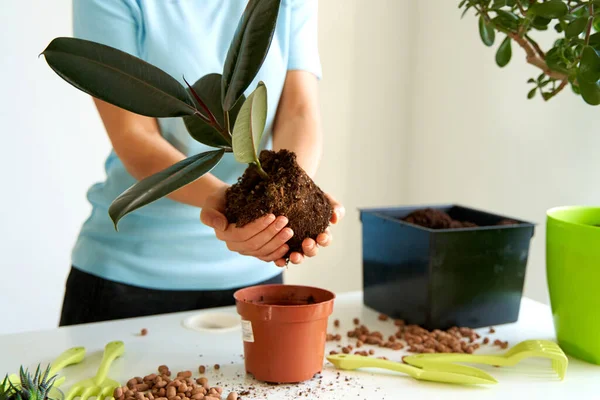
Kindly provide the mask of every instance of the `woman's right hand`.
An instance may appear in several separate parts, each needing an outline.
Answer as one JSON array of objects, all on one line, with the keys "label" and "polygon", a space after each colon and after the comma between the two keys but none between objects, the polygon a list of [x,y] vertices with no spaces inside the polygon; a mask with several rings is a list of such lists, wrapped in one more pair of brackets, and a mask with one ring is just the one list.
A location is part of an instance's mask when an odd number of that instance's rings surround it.
[{"label": "woman's right hand", "polygon": [[289,247],[286,243],[294,234],[292,230],[286,226],[289,222],[287,218],[283,216],[276,217],[272,214],[264,216],[240,228],[236,227],[235,224],[229,224],[224,214],[225,206],[225,192],[229,186],[224,186],[207,198],[200,216],[202,223],[213,228],[218,239],[225,242],[229,250],[233,251],[246,256],[252,256],[266,262],[271,262],[281,259],[288,252]]}]

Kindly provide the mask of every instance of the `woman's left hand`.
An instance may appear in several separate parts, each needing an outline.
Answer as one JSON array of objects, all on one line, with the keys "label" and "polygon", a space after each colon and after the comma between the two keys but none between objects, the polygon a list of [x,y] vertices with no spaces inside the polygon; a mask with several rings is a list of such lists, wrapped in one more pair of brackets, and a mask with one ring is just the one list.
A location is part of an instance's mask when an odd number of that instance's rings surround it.
[{"label": "woman's left hand", "polygon": [[[319,246],[326,247],[330,245],[332,241],[332,235],[328,227],[325,231],[317,236],[316,241],[312,239],[308,238],[303,241],[302,246],[303,254],[294,251],[290,256],[289,260],[294,264],[299,264],[304,261],[304,257],[313,257],[317,255]],[[333,208],[333,213],[330,220],[331,224],[336,224],[345,216],[345,209],[342,204],[333,198],[333,196],[326,194]],[[286,261],[282,258],[275,261],[275,263],[278,267],[282,267],[286,265]]]}]

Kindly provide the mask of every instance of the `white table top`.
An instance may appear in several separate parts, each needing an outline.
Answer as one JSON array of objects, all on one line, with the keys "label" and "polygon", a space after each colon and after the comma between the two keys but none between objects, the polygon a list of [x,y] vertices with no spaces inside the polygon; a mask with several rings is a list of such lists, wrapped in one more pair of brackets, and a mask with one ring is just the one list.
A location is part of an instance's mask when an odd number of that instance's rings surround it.
[{"label": "white table top", "polygon": [[[173,372],[191,370],[196,378],[199,364],[210,365],[206,374],[211,384],[225,385],[225,394],[232,390],[242,391],[250,386],[255,388],[252,395],[243,398],[293,399],[310,388],[311,392],[307,399],[427,399],[432,398],[464,400],[478,398],[492,399],[523,398],[558,398],[567,399],[575,395],[583,399],[600,399],[600,367],[570,358],[565,380],[560,382],[547,362],[539,360],[525,361],[513,368],[478,366],[495,376],[499,384],[486,386],[463,386],[419,381],[405,375],[379,370],[343,372],[339,376],[331,364],[325,362],[322,377],[301,384],[276,386],[261,384],[245,374],[242,355],[243,347],[240,328],[222,332],[200,332],[186,328],[181,323],[192,315],[222,312],[238,317],[233,307],[77,326],[46,331],[0,336],[0,374],[17,372],[20,364],[33,369],[39,362],[44,366],[69,347],[84,346],[87,350],[86,358],[81,364],[69,367],[61,372],[68,378],[61,388],[66,391],[73,382],[94,375],[99,364],[104,346],[108,341],[123,340],[126,348],[124,356],[115,361],[108,375],[124,384],[130,378],[154,373],[159,365],[167,364]],[[523,298],[519,323],[495,327],[497,332],[489,337],[509,341],[509,347],[525,339],[555,339],[549,306]],[[377,321],[377,314],[362,305],[362,292],[355,292],[338,295],[330,323],[330,332],[343,334],[343,344],[347,343],[346,332],[353,328],[352,319],[357,316],[370,328],[391,334],[395,331],[393,323]],[[374,356],[385,356],[392,360],[400,360],[404,352],[377,348]],[[490,347],[479,352],[503,352],[497,347]],[[328,342],[326,352],[337,347],[338,342]],[[341,320],[341,328],[335,329],[332,322],[337,318]],[[144,327],[149,331],[145,337],[138,334]],[[217,363],[222,366],[216,372],[212,366]],[[488,329],[481,329],[481,333],[487,335]]]}]

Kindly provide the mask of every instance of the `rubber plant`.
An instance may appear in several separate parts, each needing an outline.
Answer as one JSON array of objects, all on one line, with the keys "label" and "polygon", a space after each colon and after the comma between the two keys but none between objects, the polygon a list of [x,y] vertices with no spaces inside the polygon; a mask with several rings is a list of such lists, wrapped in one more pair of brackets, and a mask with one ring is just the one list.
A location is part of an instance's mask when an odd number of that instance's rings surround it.
[{"label": "rubber plant", "polygon": [[189,134],[193,139],[215,149],[191,156],[153,175],[139,181],[115,199],[109,209],[109,214],[117,230],[119,221],[128,214],[155,201],[196,180],[213,169],[227,153],[232,153],[237,161],[248,165],[242,177],[227,190],[225,215],[230,223],[242,226],[268,213],[287,216],[295,236],[287,242],[290,248],[287,257],[294,251],[302,252],[301,243],[307,237],[315,238],[327,228],[333,211],[327,197],[298,165],[294,153],[286,150],[276,152],[259,149],[267,118],[267,86],[260,81],[246,99],[244,94],[257,75],[267,55],[274,36],[281,0],[250,0],[241,16],[226,56],[222,73],[211,73],[201,77],[191,86],[184,76],[181,82],[150,63],[109,46],[77,38],[55,37],[42,53],[50,67],[63,79],[80,90],[106,102],[141,115],[158,118],[181,117]]},{"label": "rubber plant", "polygon": [[[478,23],[479,34],[484,44],[490,47],[496,43],[497,34],[504,36],[497,48],[495,55],[497,66],[504,67],[510,62],[512,55],[512,44],[514,43],[523,49],[527,62],[541,70],[539,75],[528,80],[532,87],[526,96],[531,100],[538,92],[545,101],[551,99],[569,85],[574,93],[581,97],[589,105],[600,105],[600,0],[461,0],[458,7],[463,10],[463,16],[470,10],[474,10]],[[554,30],[556,36],[550,48],[543,49],[533,37],[533,32]]]}]

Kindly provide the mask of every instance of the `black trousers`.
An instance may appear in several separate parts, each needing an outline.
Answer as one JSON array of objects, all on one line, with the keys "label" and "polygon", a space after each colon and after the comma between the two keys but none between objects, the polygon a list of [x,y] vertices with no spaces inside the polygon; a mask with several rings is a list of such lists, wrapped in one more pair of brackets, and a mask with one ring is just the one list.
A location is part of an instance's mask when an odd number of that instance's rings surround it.
[{"label": "black trousers", "polygon": [[[157,290],[143,288],[106,280],[87,273],[72,267],[67,280],[59,326],[64,326],[95,322],[179,312],[234,305],[233,293],[238,289],[206,291],[199,291]],[[274,278],[260,283],[260,284],[283,283],[282,274]]]}]

